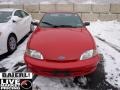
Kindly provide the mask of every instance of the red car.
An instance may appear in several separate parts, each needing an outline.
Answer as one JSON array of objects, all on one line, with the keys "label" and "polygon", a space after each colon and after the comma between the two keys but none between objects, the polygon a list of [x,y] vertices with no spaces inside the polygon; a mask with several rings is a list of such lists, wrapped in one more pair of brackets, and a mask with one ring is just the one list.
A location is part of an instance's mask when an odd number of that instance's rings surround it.
[{"label": "red car", "polygon": [[37,25],[37,26],[36,30],[33,33],[29,41],[28,42],[26,51],[24,56],[25,62],[27,66],[28,70],[32,71],[35,74],[46,76],[66,77],[71,76],[82,76],[90,73],[96,70],[97,64],[99,63],[100,59],[100,57],[98,53],[97,54],[96,46],[95,42],[89,31],[87,30],[86,26],[90,24],[88,22],[84,23],[82,21],[78,15],[77,13],[59,12],[53,12],[51,13],[46,13],[43,17],[39,24],[35,22],[32,24]]}]

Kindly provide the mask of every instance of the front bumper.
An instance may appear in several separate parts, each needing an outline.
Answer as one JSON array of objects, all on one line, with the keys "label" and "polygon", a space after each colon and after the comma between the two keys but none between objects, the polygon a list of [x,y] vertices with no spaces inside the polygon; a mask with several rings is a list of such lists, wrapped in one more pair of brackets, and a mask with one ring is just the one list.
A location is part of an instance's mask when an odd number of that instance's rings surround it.
[{"label": "front bumper", "polygon": [[34,59],[25,54],[24,58],[28,69],[34,73],[40,75],[46,76],[61,77],[68,77],[81,76],[86,75],[94,71],[95,71],[96,68],[98,63],[99,63],[100,59],[100,56],[99,55],[93,56],[95,57],[88,59],[90,60],[79,61],[81,60],[62,62],[56,62],[44,60],[43,61]]}]

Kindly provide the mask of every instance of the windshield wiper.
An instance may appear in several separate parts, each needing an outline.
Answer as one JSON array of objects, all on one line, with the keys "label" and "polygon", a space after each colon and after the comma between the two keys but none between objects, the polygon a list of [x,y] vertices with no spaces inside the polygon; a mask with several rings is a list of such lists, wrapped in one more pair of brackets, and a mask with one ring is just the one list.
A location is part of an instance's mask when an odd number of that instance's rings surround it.
[{"label": "windshield wiper", "polygon": [[48,25],[52,27],[57,27],[57,26],[52,24],[48,22],[41,22]]},{"label": "windshield wiper", "polygon": [[77,26],[67,25],[55,25],[48,22],[40,22],[43,23],[55,28],[61,27],[65,27],[68,28],[66,27],[70,28],[68,27],[77,28]]},{"label": "windshield wiper", "polygon": [[67,27],[78,28],[76,26],[68,25],[59,25],[55,27]]}]

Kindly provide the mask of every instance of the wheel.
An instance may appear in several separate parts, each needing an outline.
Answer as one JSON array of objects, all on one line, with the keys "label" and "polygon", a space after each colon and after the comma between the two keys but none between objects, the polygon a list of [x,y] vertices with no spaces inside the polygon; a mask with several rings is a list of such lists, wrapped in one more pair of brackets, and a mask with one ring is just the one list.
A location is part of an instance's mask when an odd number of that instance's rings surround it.
[{"label": "wheel", "polygon": [[10,34],[7,41],[7,45],[8,53],[10,54],[14,52],[16,50],[17,46],[17,40],[15,35],[14,34]]}]

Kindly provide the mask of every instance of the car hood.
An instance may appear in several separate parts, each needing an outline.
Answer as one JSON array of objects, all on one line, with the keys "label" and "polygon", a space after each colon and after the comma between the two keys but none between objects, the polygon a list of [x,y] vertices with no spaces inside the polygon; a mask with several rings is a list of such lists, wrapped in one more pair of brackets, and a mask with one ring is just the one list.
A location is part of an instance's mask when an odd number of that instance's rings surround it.
[{"label": "car hood", "polygon": [[95,48],[95,44],[93,39],[90,34],[86,28],[40,28],[38,27],[32,35],[28,43],[28,47],[31,49],[36,50],[42,53],[44,58],[44,59],[51,60],[75,60],[79,59],[81,54],[87,50],[89,50]]}]

